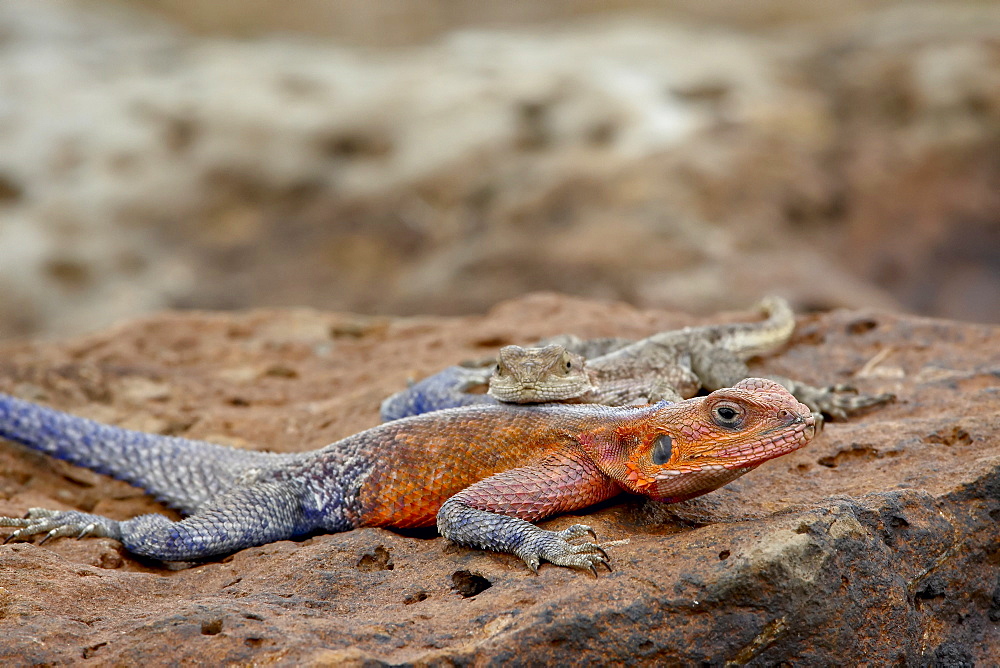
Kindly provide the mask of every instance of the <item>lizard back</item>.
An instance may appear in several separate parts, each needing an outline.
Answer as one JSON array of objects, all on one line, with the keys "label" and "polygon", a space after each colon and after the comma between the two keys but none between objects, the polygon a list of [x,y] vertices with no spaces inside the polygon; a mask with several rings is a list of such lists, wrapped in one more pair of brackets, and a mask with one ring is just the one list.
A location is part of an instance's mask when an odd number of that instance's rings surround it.
[{"label": "lizard back", "polygon": [[451,409],[393,421],[332,444],[312,454],[300,464],[308,475],[338,476],[342,482],[341,497],[324,500],[330,509],[341,503],[347,512],[346,521],[354,526],[424,527],[433,525],[437,511],[446,499],[472,484],[492,475],[515,468],[534,465],[556,451],[575,447],[575,435],[595,426],[617,420],[626,421],[650,412],[652,407],[629,407],[615,408],[593,405],[552,405],[528,406],[494,405]]}]

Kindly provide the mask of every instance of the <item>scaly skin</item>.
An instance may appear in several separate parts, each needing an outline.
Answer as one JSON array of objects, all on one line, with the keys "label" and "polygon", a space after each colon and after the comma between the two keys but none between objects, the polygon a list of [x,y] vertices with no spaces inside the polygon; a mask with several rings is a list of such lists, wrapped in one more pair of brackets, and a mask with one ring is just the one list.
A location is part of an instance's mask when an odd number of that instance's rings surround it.
[{"label": "scaly skin", "polygon": [[191,560],[228,554],[239,549],[316,532],[334,532],[362,526],[421,527],[436,525],[443,536],[462,544],[519,555],[534,571],[543,560],[560,565],[596,570],[608,557],[596,544],[569,542],[593,531],[581,524],[560,532],[542,530],[529,522],[584,507],[626,491],[672,502],[708,493],[767,461],[804,446],[815,435],[815,418],[779,384],[751,378],[734,387],[676,404],[618,408],[591,405],[485,406],[442,411],[384,424],[309,453],[281,454],[246,452],[211,444],[117,429],[0,394],[0,436],[137,485],[190,515],[177,523],[155,513],[120,522],[84,512],[31,509],[27,519],[0,518],[0,525],[19,527],[7,540],[45,533],[46,537],[95,535],[115,538],[135,554],[166,561]]},{"label": "scaly skin", "polygon": [[[489,395],[500,401],[511,403],[539,403],[570,400],[593,395],[597,392],[599,380],[586,364],[584,357],[566,349],[563,345],[551,344],[542,347],[526,348],[512,345],[501,348],[498,353],[497,363],[489,380]],[[589,401],[586,403],[609,403],[601,401]]]},{"label": "scaly skin", "polygon": [[[564,386],[563,399],[617,405],[682,399],[693,396],[703,387],[712,390],[728,386],[750,375],[744,362],[754,356],[775,350],[786,343],[794,329],[794,315],[786,300],[768,296],[757,305],[766,318],[759,322],[702,326],[658,333],[637,342],[617,347],[587,361],[586,371],[592,382],[590,392],[569,394],[577,389],[574,383],[560,383],[559,374],[546,368],[526,378],[530,383],[549,386],[554,394],[558,385]],[[506,374],[495,373],[489,382],[489,394],[502,401],[517,403],[532,403],[532,393],[520,379],[526,377],[523,367]],[[521,353],[521,366],[531,364],[536,355]],[[510,359],[511,352],[500,354]],[[723,375],[730,382],[720,382]]]},{"label": "scaly skin", "polygon": [[[496,399],[486,394],[485,390],[490,377],[493,372],[491,368],[469,368],[461,366],[451,366],[432,376],[412,384],[405,390],[394,394],[384,400],[380,407],[380,415],[385,422],[443,409],[477,405],[494,405],[498,403]],[[469,391],[477,388],[483,390],[477,394]]]},{"label": "scaly skin", "polygon": [[[547,340],[545,346],[532,348],[508,346],[501,349],[492,376],[488,378],[488,396],[469,392],[487,379],[487,370],[451,367],[387,399],[381,407],[384,421],[445,407],[489,403],[491,397],[499,402],[532,403],[555,401],[604,404],[616,406],[677,400],[694,396],[697,392],[730,386],[751,374],[746,361],[754,356],[773,351],[786,343],[794,330],[795,319],[788,303],[777,297],[767,297],[757,306],[767,318],[759,322],[703,326],[659,333],[634,343],[617,339],[581,340],[568,335]],[[788,378],[771,376],[817,413],[824,413],[835,419],[845,419],[855,412],[893,399],[892,394],[863,395],[846,386],[815,387]],[[599,354],[585,359],[578,354],[582,351]]]}]

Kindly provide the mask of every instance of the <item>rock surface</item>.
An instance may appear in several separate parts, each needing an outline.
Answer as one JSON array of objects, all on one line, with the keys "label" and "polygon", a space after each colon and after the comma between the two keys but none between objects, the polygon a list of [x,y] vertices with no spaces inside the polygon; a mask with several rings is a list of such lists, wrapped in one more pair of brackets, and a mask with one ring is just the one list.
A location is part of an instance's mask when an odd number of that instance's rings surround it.
[{"label": "rock surface", "polygon": [[[989,665],[1000,653],[1000,328],[869,311],[840,311],[802,317],[791,345],[754,368],[814,382],[849,382],[868,392],[893,391],[898,402],[845,423],[831,423],[810,447],[774,461],[714,494],[673,507],[628,497],[546,523],[558,529],[585,517],[607,544],[616,570],[599,578],[547,565],[535,577],[516,558],[450,546],[432,533],[368,529],[275,543],[178,570],[136,561],[108,539],[58,539],[44,545],[12,544],[0,548],[0,661],[5,665],[206,663],[492,665],[519,663],[575,663],[815,665]],[[0,389],[109,423],[248,447],[288,451],[312,449],[376,423],[379,400],[414,378],[495,348],[565,331],[585,335],[641,336],[668,327],[749,317],[744,313],[721,314],[710,319],[542,293],[499,305],[483,317],[383,319],[310,311],[162,314],[71,340],[0,346]],[[28,506],[79,508],[118,517],[164,509],[128,486],[3,443],[0,447],[0,514],[22,514]]]}]

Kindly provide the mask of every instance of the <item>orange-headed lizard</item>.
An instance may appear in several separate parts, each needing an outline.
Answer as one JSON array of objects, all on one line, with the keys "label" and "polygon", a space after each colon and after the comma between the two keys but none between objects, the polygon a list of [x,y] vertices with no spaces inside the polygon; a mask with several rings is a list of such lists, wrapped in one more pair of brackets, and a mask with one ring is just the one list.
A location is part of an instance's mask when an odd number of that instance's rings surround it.
[{"label": "orange-headed lizard", "polygon": [[580,523],[562,531],[543,530],[530,522],[629,492],[674,502],[711,492],[769,460],[803,447],[817,432],[811,411],[777,383],[749,378],[732,387],[674,404],[614,408],[598,405],[476,406],[440,411],[383,424],[310,453],[282,454],[246,451],[208,443],[131,431],[101,424],[0,394],[0,436],[54,456],[137,485],[188,516],[178,522],[156,513],[120,521],[85,512],[30,509],[27,518],[0,518],[0,525],[18,527],[7,540],[45,533],[46,537],[99,535],[114,538],[135,554],[166,561],[194,560],[227,554],[243,548],[318,532],[335,532],[363,526],[416,527],[436,526],[442,535],[460,544],[515,554],[536,571],[541,561],[593,570],[608,563],[606,553],[593,542],[572,542],[594,532]]}]

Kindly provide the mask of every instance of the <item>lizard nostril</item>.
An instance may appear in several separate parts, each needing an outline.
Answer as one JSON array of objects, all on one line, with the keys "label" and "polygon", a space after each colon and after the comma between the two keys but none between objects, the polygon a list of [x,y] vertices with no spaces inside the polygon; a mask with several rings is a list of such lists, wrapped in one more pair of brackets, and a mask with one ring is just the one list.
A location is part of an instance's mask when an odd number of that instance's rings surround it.
[{"label": "lizard nostril", "polygon": [[787,409],[780,409],[777,414],[778,418],[780,421],[790,425],[796,422],[801,421],[801,417],[797,414]]}]

